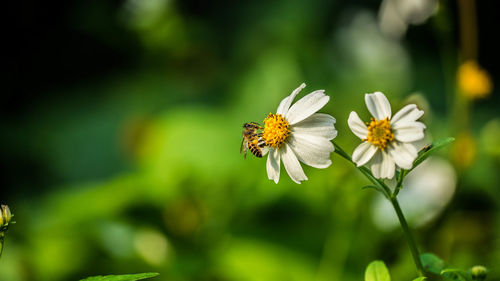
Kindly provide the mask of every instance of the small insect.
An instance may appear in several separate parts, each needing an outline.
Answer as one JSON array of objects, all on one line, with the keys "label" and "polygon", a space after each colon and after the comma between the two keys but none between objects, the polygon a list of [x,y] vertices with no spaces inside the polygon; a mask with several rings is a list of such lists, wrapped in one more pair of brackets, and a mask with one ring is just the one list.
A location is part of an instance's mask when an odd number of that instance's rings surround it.
[{"label": "small insect", "polygon": [[429,144],[425,146],[421,149],[422,152],[426,152],[432,148],[432,144]]},{"label": "small insect", "polygon": [[244,131],[243,129],[243,136],[242,143],[240,149],[240,153],[244,153],[244,158],[246,158],[247,149],[249,149],[256,157],[261,158],[262,156],[262,148],[265,147],[265,141],[262,137],[262,133],[258,131],[264,129],[259,124],[254,122],[253,122],[243,124]]}]

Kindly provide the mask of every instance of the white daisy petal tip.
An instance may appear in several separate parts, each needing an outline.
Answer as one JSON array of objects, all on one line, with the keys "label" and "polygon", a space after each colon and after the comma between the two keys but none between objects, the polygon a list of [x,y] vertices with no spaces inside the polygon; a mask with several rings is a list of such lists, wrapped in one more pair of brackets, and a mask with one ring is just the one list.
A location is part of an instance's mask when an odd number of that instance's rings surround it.
[{"label": "white daisy petal tip", "polygon": [[283,99],[280,103],[278,107],[276,112],[277,114],[286,115],[292,103],[295,98],[300,92],[300,91],[306,87],[306,85],[307,84],[303,83],[301,85],[294,90],[293,90],[291,94]]},{"label": "white daisy petal tip", "polygon": [[280,155],[277,150],[270,149],[269,151],[269,155],[266,163],[266,167],[269,180],[272,180],[277,184],[279,180],[280,174]]},{"label": "white daisy petal tip", "polygon": [[348,121],[348,125],[350,129],[355,135],[361,139],[365,139],[366,138],[368,134],[368,130],[366,125],[365,124],[360,118],[356,112],[352,111],[349,116]]},{"label": "white daisy petal tip", "polygon": [[419,109],[418,109],[417,105],[413,104],[410,104],[405,106],[395,114],[391,120],[391,123],[396,126],[398,123],[403,122],[414,122],[419,119],[424,115],[424,111]]},{"label": "white daisy petal tip", "polygon": [[330,98],[329,96],[325,95],[324,90],[317,90],[308,94],[299,100],[291,106],[285,116],[289,123],[293,125],[303,120],[312,115],[325,106],[328,102]]},{"label": "white daisy petal tip", "polygon": [[289,175],[292,180],[297,183],[301,183],[300,182],[308,179],[304,172],[300,163],[295,153],[291,147],[289,145],[285,144],[282,148],[284,150],[280,152],[281,156],[285,169]]},{"label": "white daisy petal tip", "polygon": [[365,94],[365,102],[367,107],[370,112],[376,119],[380,120],[386,118],[386,117],[391,118],[391,109],[390,104],[386,96],[381,92],[373,92],[375,93],[371,93]]},{"label": "white daisy petal tip", "polygon": [[290,96],[294,95],[292,96],[294,97],[302,91],[306,86],[306,84],[305,83],[301,83],[301,85],[300,85],[294,90],[292,92]]}]

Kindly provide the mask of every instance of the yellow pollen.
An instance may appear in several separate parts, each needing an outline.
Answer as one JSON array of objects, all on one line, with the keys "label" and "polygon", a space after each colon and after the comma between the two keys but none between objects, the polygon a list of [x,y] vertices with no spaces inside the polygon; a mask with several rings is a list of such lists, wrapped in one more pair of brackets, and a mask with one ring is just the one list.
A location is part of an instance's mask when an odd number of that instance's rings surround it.
[{"label": "yellow pollen", "polygon": [[278,114],[269,113],[269,114],[264,120],[264,124],[263,137],[265,141],[267,146],[270,146],[274,148],[278,148],[284,143],[290,132],[289,124],[282,115]]},{"label": "yellow pollen", "polygon": [[371,118],[371,122],[367,122],[368,128],[368,134],[367,138],[362,141],[367,141],[378,147],[383,151],[389,143],[394,140],[394,135],[391,128],[390,121],[388,117],[384,118],[386,119],[378,120]]}]

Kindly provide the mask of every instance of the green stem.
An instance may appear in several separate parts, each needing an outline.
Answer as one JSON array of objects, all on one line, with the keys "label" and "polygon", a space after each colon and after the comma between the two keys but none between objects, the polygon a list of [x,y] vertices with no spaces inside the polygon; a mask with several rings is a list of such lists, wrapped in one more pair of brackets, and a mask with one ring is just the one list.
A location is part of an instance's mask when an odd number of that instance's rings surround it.
[{"label": "green stem", "polygon": [[380,188],[380,190],[391,203],[398,217],[400,224],[407,239],[419,276],[424,276],[425,271],[420,260],[420,255],[417,247],[409,228],[400,206],[397,200],[397,195],[402,185],[402,181],[407,173],[406,170],[402,170],[399,178],[397,187],[394,193],[392,193],[389,187],[382,181],[376,178],[371,174],[370,170],[365,167],[359,167],[353,162],[351,157],[339,146],[334,142],[335,152],[357,167],[369,180]]},{"label": "green stem", "polygon": [[4,239],[5,235],[3,231],[0,231],[0,258],[1,258],[3,250]]},{"label": "green stem", "polygon": [[425,271],[421,263],[419,251],[411,233],[398,201],[396,197],[393,197],[390,201],[393,206],[395,210],[399,220],[408,242],[410,250],[412,254],[414,261],[416,265],[419,276],[424,276]]},{"label": "green stem", "polygon": [[393,193],[391,197],[392,198],[396,198],[396,197],[401,189],[402,189],[402,185],[404,178],[408,172],[408,170],[404,170],[402,169],[399,173],[398,179],[397,180],[397,184]]}]

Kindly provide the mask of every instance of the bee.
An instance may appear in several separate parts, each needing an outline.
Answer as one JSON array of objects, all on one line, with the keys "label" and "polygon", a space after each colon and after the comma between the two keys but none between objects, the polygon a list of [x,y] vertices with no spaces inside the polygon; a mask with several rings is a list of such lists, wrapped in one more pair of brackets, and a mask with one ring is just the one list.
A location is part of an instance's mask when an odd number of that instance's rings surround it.
[{"label": "bee", "polygon": [[261,158],[262,156],[262,148],[265,147],[265,141],[262,137],[262,133],[258,132],[264,128],[259,125],[260,124],[253,122],[243,124],[244,131],[243,129],[243,136],[242,143],[240,149],[240,153],[244,153],[244,158],[246,158],[247,149],[249,149],[256,157]]}]

